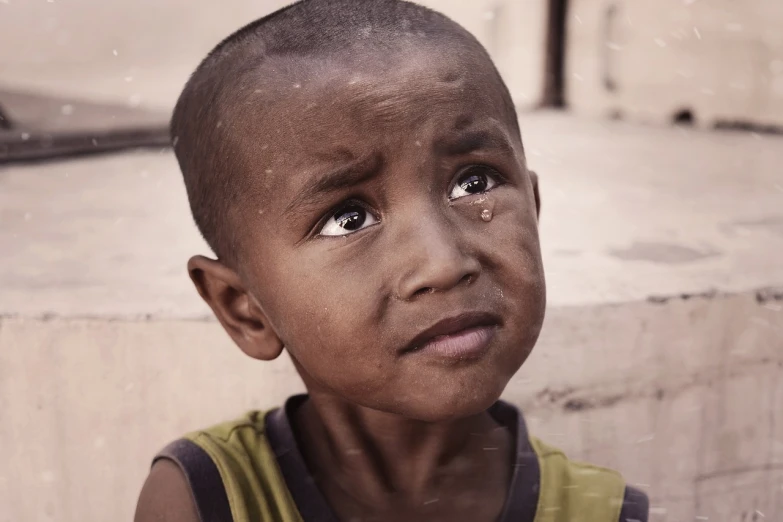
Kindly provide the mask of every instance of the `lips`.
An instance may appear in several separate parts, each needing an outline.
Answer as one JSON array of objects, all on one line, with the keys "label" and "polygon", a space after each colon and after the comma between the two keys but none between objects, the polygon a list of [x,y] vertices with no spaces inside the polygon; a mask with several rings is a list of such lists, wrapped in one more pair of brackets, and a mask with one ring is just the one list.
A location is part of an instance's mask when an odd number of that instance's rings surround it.
[{"label": "lips", "polygon": [[501,319],[497,315],[484,312],[469,312],[439,321],[417,335],[411,340],[403,351],[403,353],[426,351],[433,351],[443,355],[461,358],[476,354],[482,351],[491,340],[497,327],[501,325]]}]

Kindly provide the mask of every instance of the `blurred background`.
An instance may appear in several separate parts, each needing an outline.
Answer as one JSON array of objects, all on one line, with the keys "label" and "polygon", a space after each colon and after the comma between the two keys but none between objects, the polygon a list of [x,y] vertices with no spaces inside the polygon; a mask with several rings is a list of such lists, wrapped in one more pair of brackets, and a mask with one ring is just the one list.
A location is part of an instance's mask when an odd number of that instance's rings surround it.
[{"label": "blurred background", "polygon": [[[541,342],[506,391],[506,398],[522,406],[535,433],[577,458],[613,467],[651,495],[651,521],[783,521],[783,3],[779,0],[433,0],[422,3],[443,11],[474,33],[493,55],[519,110],[529,165],[542,176],[542,237],[550,304]],[[210,49],[233,30],[288,3],[269,0],[0,0],[0,448],[0,522],[129,520],[153,454],[182,433],[256,409],[272,407],[302,388],[287,357],[271,363],[252,362],[236,350],[191,287],[184,266],[189,255],[209,252],[194,227],[166,131],[170,111],[189,73]]]}]

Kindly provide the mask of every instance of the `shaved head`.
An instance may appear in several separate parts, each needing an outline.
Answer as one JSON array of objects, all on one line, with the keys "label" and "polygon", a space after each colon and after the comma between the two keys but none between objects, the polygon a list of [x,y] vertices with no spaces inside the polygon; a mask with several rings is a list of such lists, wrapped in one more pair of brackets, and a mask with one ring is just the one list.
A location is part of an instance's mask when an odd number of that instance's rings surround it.
[{"label": "shaved head", "polygon": [[[311,83],[342,73],[346,90],[367,79],[367,72],[403,70],[408,61],[425,56],[433,65],[450,59],[482,64],[482,80],[503,105],[510,124],[518,135],[519,129],[510,95],[485,50],[470,33],[443,15],[424,7],[403,0],[303,0],[247,25],[224,40],[205,58],[188,81],[176,105],[171,125],[174,148],[184,179],[194,219],[205,240],[220,259],[230,266],[236,266],[241,233],[239,229],[247,199],[260,196],[264,183],[250,183],[268,172],[258,157],[275,152],[275,135],[288,119],[294,116],[298,119],[314,108],[305,101],[292,110],[290,103],[280,104],[300,89],[305,80]],[[356,106],[374,104],[384,109],[375,113],[379,119],[392,118],[407,106],[385,91],[380,83],[369,94],[367,89],[357,93]],[[434,80],[447,84],[457,81],[461,75],[447,72]]]}]

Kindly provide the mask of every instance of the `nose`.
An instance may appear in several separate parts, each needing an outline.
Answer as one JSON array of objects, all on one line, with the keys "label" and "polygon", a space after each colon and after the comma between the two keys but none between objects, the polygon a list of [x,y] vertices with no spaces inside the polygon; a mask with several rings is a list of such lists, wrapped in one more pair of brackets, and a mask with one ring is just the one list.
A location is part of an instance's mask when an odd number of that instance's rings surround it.
[{"label": "nose", "polygon": [[411,300],[422,294],[447,291],[462,284],[470,284],[480,273],[481,265],[476,257],[466,252],[459,232],[454,230],[454,226],[443,219],[421,220],[407,228],[403,234],[404,239],[399,242],[398,253],[404,260],[402,273],[398,285],[398,297],[403,300]]}]

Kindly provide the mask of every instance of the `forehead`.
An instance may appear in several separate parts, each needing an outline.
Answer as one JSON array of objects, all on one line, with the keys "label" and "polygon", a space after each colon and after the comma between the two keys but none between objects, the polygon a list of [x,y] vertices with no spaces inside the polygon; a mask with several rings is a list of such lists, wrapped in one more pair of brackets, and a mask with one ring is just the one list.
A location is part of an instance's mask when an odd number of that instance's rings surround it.
[{"label": "forehead", "polygon": [[348,52],[336,57],[307,58],[297,57],[274,57],[264,64],[260,81],[245,96],[245,105],[249,110],[242,116],[244,134],[254,140],[261,138],[270,154],[302,153],[300,145],[319,146],[338,140],[358,140],[365,142],[372,137],[384,136],[390,138],[399,134],[409,135],[413,131],[424,132],[452,120],[491,118],[511,124],[514,117],[508,110],[499,79],[489,59],[476,50],[462,48],[449,52],[440,46],[403,49],[393,52]]},{"label": "forehead", "polygon": [[418,48],[392,53],[351,53],[335,58],[274,58],[263,64],[260,80],[243,97],[242,112],[231,134],[243,166],[241,175],[251,181],[245,196],[251,198],[253,208],[266,207],[274,201],[281,204],[286,195],[294,197],[307,180],[340,165],[366,158],[400,162],[418,160],[436,150],[441,142],[461,132],[489,130],[512,147],[521,152],[518,134],[513,131],[515,115],[508,110],[499,79],[489,59],[473,50],[461,49],[450,53],[438,48]]}]

